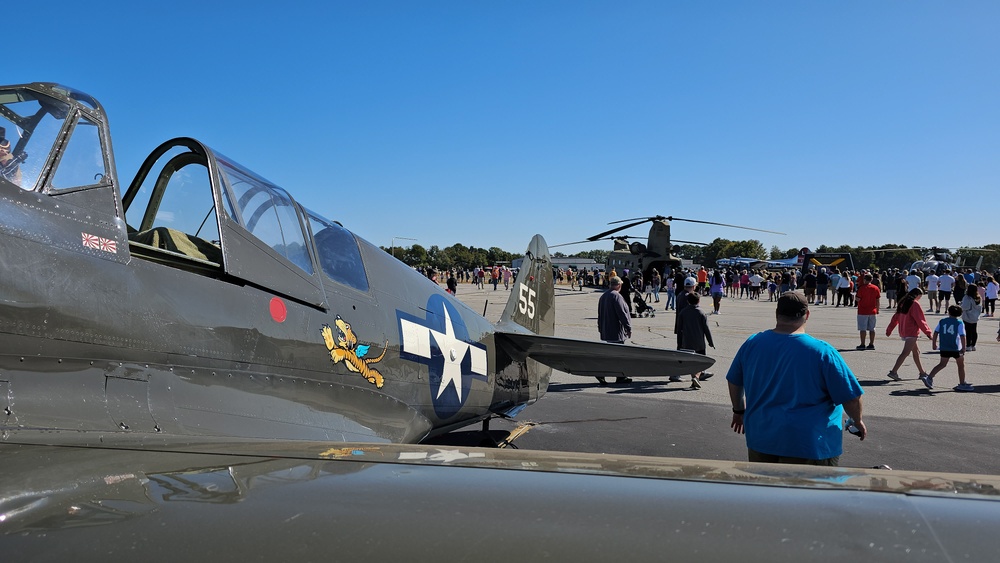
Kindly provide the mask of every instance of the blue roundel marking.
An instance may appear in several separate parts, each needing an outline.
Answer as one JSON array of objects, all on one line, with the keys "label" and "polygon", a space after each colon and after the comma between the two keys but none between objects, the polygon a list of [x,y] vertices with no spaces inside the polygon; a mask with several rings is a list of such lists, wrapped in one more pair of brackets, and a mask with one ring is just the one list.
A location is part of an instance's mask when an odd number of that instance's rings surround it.
[{"label": "blue roundel marking", "polygon": [[443,295],[433,294],[429,297],[426,307],[426,316],[422,318],[397,310],[400,332],[401,358],[426,364],[429,368],[428,389],[437,417],[445,419],[457,415],[468,398],[473,379],[486,380],[485,361],[474,364],[473,355],[485,359],[485,347],[470,341],[468,330],[458,310]]}]

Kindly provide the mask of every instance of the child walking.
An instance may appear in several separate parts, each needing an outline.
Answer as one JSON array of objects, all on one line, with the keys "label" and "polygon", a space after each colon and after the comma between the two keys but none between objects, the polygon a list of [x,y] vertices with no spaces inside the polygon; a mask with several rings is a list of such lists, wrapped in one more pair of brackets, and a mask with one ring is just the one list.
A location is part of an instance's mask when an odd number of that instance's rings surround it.
[{"label": "child walking", "polygon": [[932,339],[932,349],[939,350],[939,334],[940,336],[940,362],[926,375],[921,375],[919,378],[928,389],[933,389],[933,379],[949,362],[950,358],[955,358],[958,368],[959,384],[952,389],[958,392],[974,392],[974,387],[966,381],[966,375],[964,361],[964,353],[967,341],[964,323],[961,318],[963,313],[962,307],[955,305],[950,305],[947,310],[949,316],[940,320],[934,331]]},{"label": "child walking", "polygon": [[900,336],[903,340],[904,346],[893,367],[886,376],[895,381],[901,380],[897,372],[904,362],[907,356],[911,354],[920,375],[925,375],[920,359],[920,353],[917,345],[918,337],[922,331],[929,339],[933,338],[922,309],[918,301],[924,292],[919,288],[914,288],[904,297],[898,301],[897,310],[886,329],[886,337],[890,336],[894,329],[898,324]]}]

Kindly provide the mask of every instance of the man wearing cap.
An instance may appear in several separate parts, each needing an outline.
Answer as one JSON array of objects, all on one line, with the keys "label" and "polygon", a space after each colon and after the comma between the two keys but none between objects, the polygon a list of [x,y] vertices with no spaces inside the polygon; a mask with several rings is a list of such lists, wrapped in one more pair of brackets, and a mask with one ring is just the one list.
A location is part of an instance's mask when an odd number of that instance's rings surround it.
[{"label": "man wearing cap", "polygon": [[[676,297],[676,310],[674,332],[677,338],[677,349],[683,349],[683,339],[681,317],[681,313],[689,304],[688,296],[696,292],[698,285],[697,279],[690,276],[683,279],[683,291],[679,291]],[[681,381],[681,375],[669,376],[669,380],[675,382]]]},{"label": "man wearing cap", "polygon": [[11,146],[10,141],[5,137],[6,129],[0,126],[0,173],[5,178],[14,183],[20,187],[22,179],[20,168],[18,163],[11,151]]},{"label": "man wearing cap", "polygon": [[676,297],[676,311],[674,332],[677,336],[677,347],[679,350],[682,346],[682,337],[680,327],[681,312],[688,304],[687,296],[692,293],[696,292],[697,282],[694,277],[685,277],[683,283],[683,291],[679,291]]},{"label": "man wearing cap", "polygon": [[868,431],[862,417],[862,386],[834,347],[805,333],[805,326],[809,313],[807,300],[803,294],[791,290],[778,298],[775,329],[753,334],[741,347],[732,362],[727,378],[733,410],[731,428],[738,433],[745,433],[749,462],[790,463],[836,466],[842,453],[843,413],[847,412],[863,441]]},{"label": "man wearing cap", "polygon": [[[618,344],[623,344],[626,338],[631,337],[631,330],[630,315],[625,300],[620,292],[622,285],[622,279],[617,276],[613,276],[609,280],[610,289],[603,294],[599,300],[598,309],[598,326],[601,339],[606,342]],[[624,377],[616,377],[616,383],[630,383],[632,378]],[[598,375],[597,379],[600,385],[607,385],[606,379]]]}]

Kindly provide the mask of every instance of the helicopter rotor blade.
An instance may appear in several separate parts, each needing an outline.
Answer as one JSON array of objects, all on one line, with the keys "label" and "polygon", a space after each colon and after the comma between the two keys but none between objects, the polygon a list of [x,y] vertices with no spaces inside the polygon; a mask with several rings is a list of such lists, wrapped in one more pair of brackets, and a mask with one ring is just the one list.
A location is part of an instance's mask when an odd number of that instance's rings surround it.
[{"label": "helicopter rotor blade", "polygon": [[658,215],[657,216],[642,218],[634,218],[610,222],[607,224],[611,225],[615,224],[636,221],[638,225],[643,222],[650,221],[665,219],[669,219],[670,218]]},{"label": "helicopter rotor blade", "polygon": [[555,248],[565,246],[580,244],[591,242],[593,242],[594,241],[584,240],[583,241],[579,241],[564,243],[557,244],[553,245],[549,245],[548,248]]},{"label": "helicopter rotor blade", "polygon": [[741,229],[782,235],[786,235],[787,233],[780,232],[756,228],[742,226],[717,222],[690,219],[680,218],[671,216],[663,218],[670,221],[681,221],[722,226]]},{"label": "helicopter rotor blade", "polygon": [[646,238],[645,236],[640,237],[639,235],[630,235],[627,234],[623,235],[609,236],[593,240],[589,239],[580,241],[566,243],[562,243],[554,245],[549,245],[549,248],[554,248],[564,246],[587,243],[605,240],[613,240],[620,239],[624,240]]},{"label": "helicopter rotor blade", "polygon": [[707,243],[681,240],[677,239],[673,239],[672,238],[671,243],[678,243],[696,245],[702,246],[706,246],[709,244]]},{"label": "helicopter rotor blade", "polygon": [[651,219],[642,219],[644,220],[637,221],[621,226],[617,227],[590,237],[588,237],[588,240],[593,241],[599,240],[607,236],[612,234],[632,227],[649,221]]},{"label": "helicopter rotor blade", "polygon": [[[787,233],[724,223],[667,216],[659,215],[645,218],[635,218],[616,221],[607,223],[610,225],[621,223],[627,223],[631,222],[630,226],[638,225],[644,222],[661,220],[672,221],[680,221],[705,224],[722,226],[741,229],[782,235],[786,235]],[[594,236],[596,237],[605,236],[614,232],[614,230]]]},{"label": "helicopter rotor blade", "polygon": [[870,252],[874,253],[881,252],[896,252],[915,251],[919,252],[924,249],[918,248],[906,248],[900,247],[898,248],[874,249],[868,249],[864,252]]}]

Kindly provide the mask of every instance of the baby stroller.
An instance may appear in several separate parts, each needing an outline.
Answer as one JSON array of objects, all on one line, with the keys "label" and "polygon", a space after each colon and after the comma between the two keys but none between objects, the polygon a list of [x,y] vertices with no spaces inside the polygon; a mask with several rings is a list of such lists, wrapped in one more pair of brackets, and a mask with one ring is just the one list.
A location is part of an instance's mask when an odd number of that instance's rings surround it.
[{"label": "baby stroller", "polygon": [[632,300],[635,306],[635,312],[638,317],[651,317],[655,316],[655,309],[645,302],[642,293],[637,292],[633,294]]}]

